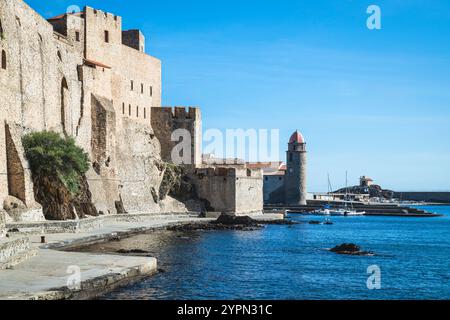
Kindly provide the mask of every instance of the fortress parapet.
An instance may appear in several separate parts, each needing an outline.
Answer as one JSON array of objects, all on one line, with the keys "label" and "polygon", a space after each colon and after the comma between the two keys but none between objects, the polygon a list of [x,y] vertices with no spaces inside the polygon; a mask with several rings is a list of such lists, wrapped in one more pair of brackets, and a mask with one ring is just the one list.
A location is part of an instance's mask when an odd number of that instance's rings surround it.
[{"label": "fortress parapet", "polygon": [[188,130],[191,141],[191,160],[188,164],[196,167],[201,165],[201,147],[202,141],[201,130],[202,126],[200,109],[196,107],[177,107],[173,108],[167,107],[153,107],[152,110],[151,121],[154,132],[161,144],[161,155],[163,160],[167,162],[172,162],[172,151],[176,145],[180,143],[180,140],[174,141],[173,140],[178,138],[177,130],[181,129]]},{"label": "fortress parapet", "polygon": [[198,120],[201,116],[200,109],[197,107],[153,107],[152,112],[152,116],[156,117],[162,120]]}]

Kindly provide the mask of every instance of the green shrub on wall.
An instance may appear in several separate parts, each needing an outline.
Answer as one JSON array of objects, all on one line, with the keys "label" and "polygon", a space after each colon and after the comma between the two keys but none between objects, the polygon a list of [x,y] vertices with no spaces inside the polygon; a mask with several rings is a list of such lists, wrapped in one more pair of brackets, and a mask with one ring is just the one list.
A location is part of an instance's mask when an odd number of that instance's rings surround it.
[{"label": "green shrub on wall", "polygon": [[69,137],[64,138],[54,132],[43,131],[45,132],[36,132],[25,135],[22,140],[25,153],[30,165],[30,168],[34,176],[38,177],[47,176],[61,179],[61,181],[73,195],[77,195],[80,190],[80,183],[82,176],[86,173],[89,168],[89,161],[87,153],[82,149],[76,145],[74,139]]}]

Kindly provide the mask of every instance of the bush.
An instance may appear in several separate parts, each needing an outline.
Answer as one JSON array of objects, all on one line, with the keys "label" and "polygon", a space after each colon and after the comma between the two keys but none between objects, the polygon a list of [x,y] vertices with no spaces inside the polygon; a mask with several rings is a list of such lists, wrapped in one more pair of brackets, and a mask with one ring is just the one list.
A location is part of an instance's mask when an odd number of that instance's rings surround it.
[{"label": "bush", "polygon": [[80,190],[80,183],[82,176],[86,173],[89,168],[89,161],[87,153],[77,146],[73,138],[62,138],[58,133],[45,131],[32,133],[25,135],[22,140],[26,156],[29,162],[33,176],[38,177],[49,176],[61,179],[61,181],[73,195],[77,195]]}]

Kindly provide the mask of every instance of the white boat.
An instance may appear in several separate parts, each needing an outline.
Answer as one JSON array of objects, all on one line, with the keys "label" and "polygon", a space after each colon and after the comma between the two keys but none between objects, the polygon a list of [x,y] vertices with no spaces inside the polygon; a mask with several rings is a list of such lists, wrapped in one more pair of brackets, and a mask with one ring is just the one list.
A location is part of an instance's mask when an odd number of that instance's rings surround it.
[{"label": "white boat", "polygon": [[359,212],[354,210],[353,207],[353,202],[351,198],[350,199],[350,205],[351,209],[348,208],[348,198],[349,200],[348,193],[348,174],[346,171],[346,188],[345,205],[344,209],[337,209],[331,210],[330,214],[333,216],[361,216],[365,215],[365,212]]},{"label": "white boat", "polygon": [[[351,209],[348,208],[348,183],[347,172],[346,175],[346,191],[345,208],[333,209],[329,203],[321,209],[316,210],[310,213],[315,215],[332,216],[360,216],[365,215],[365,212],[358,212],[354,210],[353,211],[353,207],[352,200],[350,200],[351,205]],[[333,187],[332,189],[329,173],[328,176],[328,184],[329,194],[332,193]]]},{"label": "white boat", "polygon": [[362,216],[366,215],[366,212],[362,211],[364,212],[351,211],[349,212],[348,212],[344,215],[347,216]]},{"label": "white boat", "polygon": [[319,215],[323,215],[330,216],[331,214],[331,213],[330,209],[318,209],[320,210],[316,210],[312,212],[312,214]]},{"label": "white boat", "polygon": [[352,210],[346,209],[332,209],[334,210],[329,210],[329,211],[328,215],[335,216],[361,216],[366,214],[366,212],[360,212]]}]

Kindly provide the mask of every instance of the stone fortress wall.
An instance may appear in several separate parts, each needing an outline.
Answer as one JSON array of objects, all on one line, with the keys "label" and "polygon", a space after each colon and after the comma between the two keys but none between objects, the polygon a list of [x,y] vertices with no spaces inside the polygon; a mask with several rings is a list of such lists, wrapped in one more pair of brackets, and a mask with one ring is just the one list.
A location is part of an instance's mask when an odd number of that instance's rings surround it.
[{"label": "stone fortress wall", "polygon": [[197,168],[192,175],[195,184],[200,198],[207,200],[210,210],[230,213],[249,214],[261,212],[261,203],[263,203],[263,195],[262,191],[263,185],[262,174],[262,170],[251,170],[244,167],[246,166],[222,167],[207,167]]},{"label": "stone fortress wall", "polygon": [[[78,77],[77,66],[82,64],[82,56],[72,50],[69,41],[59,40],[54,33],[51,25],[30,8],[23,1],[6,0],[0,2],[0,15],[1,25],[0,46],[2,53],[2,67],[0,71],[0,151],[0,198],[1,202],[10,195],[19,199],[30,209],[40,207],[34,201],[33,186],[29,169],[26,161],[21,143],[21,137],[25,132],[47,130],[62,133],[64,129],[71,133],[76,126],[77,116],[80,112],[80,105],[82,88]],[[65,94],[70,90],[70,95]]]},{"label": "stone fortress wall", "polygon": [[[153,212],[186,210],[183,204],[169,197],[162,202],[154,201],[154,192],[158,190],[163,176],[160,165],[161,160],[169,161],[170,150],[175,144],[170,138],[171,131],[181,128],[186,129],[192,134],[192,170],[201,165],[201,115],[199,109],[161,108],[161,61],[145,53],[145,37],[137,30],[122,31],[122,18],[87,6],[83,12],[58,16],[47,21],[21,0],[2,0],[0,4],[0,50],[2,57],[0,76],[0,203],[12,196],[35,213],[41,206],[34,201],[33,186],[30,172],[21,143],[21,137],[30,131],[53,131],[73,137],[78,145],[88,152],[93,166],[86,175],[95,206],[101,214],[117,213],[122,204],[127,212]],[[233,208],[237,211],[246,211],[248,206],[236,193],[245,190],[257,193],[262,180],[247,176],[253,184],[243,182],[236,177],[235,194],[226,198],[227,208]],[[198,182],[197,187],[205,198],[214,198],[216,192],[222,193],[222,189],[209,181],[205,184]],[[262,210],[262,203],[253,206]]]},{"label": "stone fortress wall", "polygon": [[167,107],[153,107],[152,112],[151,121],[152,127],[157,138],[165,143],[161,145],[161,156],[164,161],[172,162],[172,152],[176,145],[181,141],[171,138],[179,138],[171,136],[177,129],[183,129],[189,132],[191,148],[190,153],[190,161],[188,164],[195,166],[200,166],[202,163],[202,153],[201,149],[202,139],[202,131],[201,112],[199,108],[191,107],[187,109],[184,107],[177,107],[173,108]]},{"label": "stone fortress wall", "polygon": [[3,238],[4,238],[6,231],[5,211],[4,213],[3,210],[4,209],[0,209],[0,239]]}]

